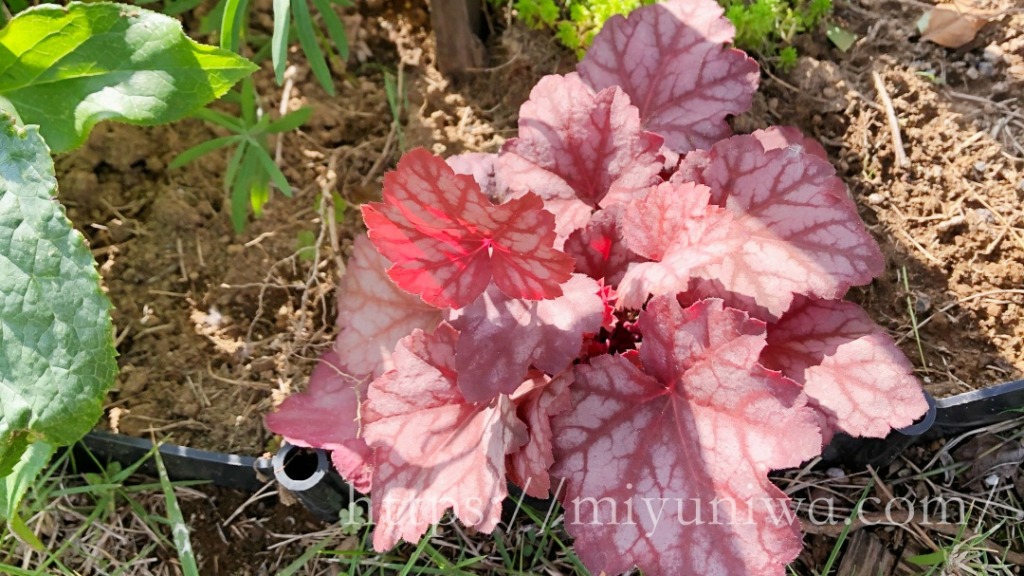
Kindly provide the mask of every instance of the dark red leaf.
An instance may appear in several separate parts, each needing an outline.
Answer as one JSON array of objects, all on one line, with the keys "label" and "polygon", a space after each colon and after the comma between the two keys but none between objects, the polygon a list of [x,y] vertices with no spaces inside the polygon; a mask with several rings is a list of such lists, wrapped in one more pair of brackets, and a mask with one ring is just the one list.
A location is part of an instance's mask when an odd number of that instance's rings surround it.
[{"label": "dark red leaf", "polygon": [[552,446],[551,417],[571,409],[569,388],[573,372],[570,368],[553,379],[541,373],[535,373],[517,389],[511,397],[520,420],[526,423],[530,440],[516,452],[508,457],[508,478],[530,496],[537,498],[546,498],[550,496],[551,480],[548,472],[553,462]]},{"label": "dark red leaf", "polygon": [[359,407],[366,394],[368,379],[353,376],[344,368],[335,351],[329,350],[322,355],[313,371],[306,391],[289,396],[278,409],[265,417],[267,428],[294,445],[331,450],[332,459],[338,472],[361,493],[371,490],[372,452],[359,434]]},{"label": "dark red leaf", "polygon": [[843,185],[828,162],[798,146],[789,146],[766,151],[755,136],[734,136],[717,144],[709,152],[688,155],[684,162],[697,181],[712,188],[711,202],[724,207],[734,215],[736,224],[750,235],[741,249],[709,269],[701,278],[719,281],[725,289],[753,299],[777,318],[789,307],[794,295],[801,294],[830,299],[841,297],[852,286],[866,283],[882,272],[884,261],[877,244],[867,231]]},{"label": "dark red leaf", "polygon": [[614,204],[608,208],[594,212],[586,226],[575,231],[566,239],[563,249],[567,254],[575,259],[575,270],[598,280],[603,279],[607,285],[616,285],[620,282],[630,263],[646,260],[629,249],[623,236],[621,220],[626,206],[619,204]]},{"label": "dark red leaf", "polygon": [[604,310],[598,283],[589,277],[576,274],[562,286],[564,294],[555,300],[527,301],[510,298],[492,287],[472,304],[458,311],[450,323],[461,333],[456,350],[455,364],[457,369],[459,386],[468,402],[487,402],[499,394],[512,394],[526,378],[531,365],[551,375],[560,372],[580,353],[584,334],[597,332],[601,326]]},{"label": "dark red leaf", "polygon": [[821,441],[814,411],[807,408],[798,384],[756,363],[765,341],[764,324],[734,310],[723,309],[720,300],[706,300],[683,310],[672,297],[655,297],[640,316],[642,370],[621,356],[600,356],[577,368],[572,390],[573,410],[553,419],[556,461],[551,473],[566,479],[565,522],[580,557],[591,572],[622,573],[637,565],[647,576],[703,575],[780,575],[801,550],[799,525],[784,494],[766,478],[770,470],[794,466],[820,453]]},{"label": "dark red leaf", "polygon": [[392,367],[391,356],[397,342],[417,328],[432,331],[442,319],[441,311],[425,303],[417,296],[399,288],[385,273],[391,263],[377,252],[373,245],[364,234],[354,240],[353,252],[337,292],[338,310],[337,323],[340,329],[334,348],[342,363],[350,370],[359,375],[368,375],[373,379]]},{"label": "dark red leaf", "polygon": [[525,425],[517,419],[511,400],[504,395],[487,404],[468,403],[463,397],[456,384],[454,361],[455,345],[459,335],[449,324],[442,323],[432,336],[418,330],[399,342],[395,355],[395,368],[371,383],[363,409],[364,437],[374,452],[372,510],[375,527],[373,541],[375,550],[386,551],[402,540],[415,542],[450,509],[463,524],[490,533],[500,520],[501,504],[506,495],[506,456],[513,453],[527,441]]},{"label": "dark red leaf", "polygon": [[539,81],[520,110],[518,138],[508,141],[499,157],[497,167],[498,185],[513,197],[532,192],[541,195],[547,208],[556,214],[558,235],[564,236],[587,223],[592,210],[641,196],[657,181],[664,162],[658,152],[663,140],[658,136],[642,131],[637,110],[622,91],[613,87],[594,94],[574,73],[567,76],[548,75]]},{"label": "dark red leaf", "polygon": [[776,324],[769,325],[767,345],[760,358],[766,367],[780,370],[787,376],[802,384],[813,405],[823,413],[830,427],[825,438],[830,438],[833,431],[840,430],[854,436],[884,437],[894,428],[909,426],[928,409],[919,381],[913,374],[913,367],[886,332],[871,320],[863,309],[850,302],[813,299],[800,297]]},{"label": "dark red leaf", "polygon": [[626,18],[615,16],[607,20],[578,68],[581,79],[596,91],[613,86],[620,86],[639,109],[644,129],[663,136],[667,147],[681,153],[710,146],[732,132],[725,120],[727,115],[744,113],[750,106],[759,78],[758,64],[741,51],[724,47],[733,39],[735,29],[723,15],[723,10],[715,0],[669,0],[636,9]]},{"label": "dark red leaf", "polygon": [[484,291],[492,279],[502,291],[514,298],[536,299],[553,298],[561,294],[560,284],[569,278],[572,268],[572,259],[552,247],[555,239],[553,215],[543,209],[543,202],[536,195],[528,194],[497,206],[490,203],[472,177],[457,174],[441,159],[422,149],[415,149],[405,154],[394,171],[385,176],[383,202],[364,205],[362,210],[371,240],[384,257],[394,263],[388,274],[402,289],[418,295],[433,306],[459,308],[470,303]]},{"label": "dark red leaf", "polygon": [[634,252],[655,262],[632,263],[617,289],[621,307],[639,309],[650,295],[673,294],[686,290],[691,279],[713,275],[713,266],[730,257],[742,247],[748,236],[745,230],[735,226],[733,217],[721,207],[709,205],[710,191],[707,187],[691,183],[679,184],[663,183],[642,199],[634,202],[626,208],[622,221],[623,235],[629,248]]}]

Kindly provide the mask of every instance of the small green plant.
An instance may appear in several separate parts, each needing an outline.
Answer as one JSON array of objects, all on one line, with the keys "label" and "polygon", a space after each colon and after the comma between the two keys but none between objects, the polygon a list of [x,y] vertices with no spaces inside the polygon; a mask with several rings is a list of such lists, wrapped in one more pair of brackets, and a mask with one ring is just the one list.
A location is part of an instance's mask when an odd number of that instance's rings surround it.
[{"label": "small green plant", "polygon": [[263,207],[269,199],[271,181],[285,196],[292,197],[292,188],[268,151],[268,137],[293,130],[304,124],[311,116],[311,108],[305,107],[288,113],[275,120],[271,120],[269,115],[263,113],[258,104],[254,86],[250,79],[244,79],[239,92],[233,92],[224,97],[225,101],[238,103],[241,114],[236,117],[208,108],[197,111],[194,116],[229,131],[230,135],[206,141],[186,150],[173,159],[169,165],[171,169],[180,167],[204,155],[225,147],[234,147],[224,177],[224,186],[231,199],[231,220],[236,231],[240,232],[244,227],[249,210],[258,218],[262,213]]},{"label": "small green plant", "polygon": [[[316,28],[307,0],[273,0],[273,33],[270,45],[270,52],[277,82],[282,84],[286,67],[288,46],[294,33],[314,75],[326,92],[332,96],[336,94],[327,60],[333,54],[343,61],[348,59],[349,47],[344,26],[334,9],[333,5],[348,7],[353,5],[350,0],[312,0],[323,25],[323,30]],[[221,0],[213,11],[221,15],[220,36],[221,47],[238,53],[245,33],[248,16],[249,0]],[[194,0],[178,0],[179,3],[190,2]],[[333,53],[329,45],[334,47]]]},{"label": "small green plant", "polygon": [[773,61],[778,68],[785,70],[796,64],[797,52],[792,43],[797,34],[812,31],[831,13],[833,0],[719,0],[726,10],[726,16],[736,27],[735,45],[744,50],[760,54],[764,58]]},{"label": "small green plant", "polygon": [[[726,11],[726,16],[736,28],[735,45],[743,50],[756,53],[782,70],[790,68],[796,63],[798,54],[792,43],[796,34],[812,31],[831,14],[833,0],[718,0]],[[581,59],[606,20],[617,14],[626,14],[644,5],[651,4],[655,0],[512,0],[490,0],[496,6],[511,5],[519,19],[531,27],[553,29],[562,44],[572,49]],[[837,28],[828,35],[838,45],[844,44],[849,34]]]}]

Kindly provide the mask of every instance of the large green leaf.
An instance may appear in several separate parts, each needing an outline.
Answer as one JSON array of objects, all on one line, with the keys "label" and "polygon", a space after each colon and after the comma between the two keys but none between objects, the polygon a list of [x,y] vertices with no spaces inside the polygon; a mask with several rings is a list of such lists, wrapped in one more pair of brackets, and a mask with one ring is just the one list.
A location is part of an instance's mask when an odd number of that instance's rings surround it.
[{"label": "large green leaf", "polygon": [[35,127],[19,128],[11,117],[0,112],[0,476],[7,475],[30,443],[41,440],[58,445],[70,444],[85,434],[101,415],[103,396],[117,374],[109,300],[102,290],[94,261],[80,234],[73,229],[55,195],[57,185],[48,149]]},{"label": "large green leaf", "polygon": [[45,4],[20,13],[0,32],[0,105],[11,106],[25,124],[38,124],[47,143],[54,152],[64,152],[80,145],[96,123],[107,118],[145,126],[176,120],[221,96],[237,81],[253,72],[257,67],[241,57],[221,49],[198,44],[185,36],[177,19],[125,4],[72,2],[66,7]]}]

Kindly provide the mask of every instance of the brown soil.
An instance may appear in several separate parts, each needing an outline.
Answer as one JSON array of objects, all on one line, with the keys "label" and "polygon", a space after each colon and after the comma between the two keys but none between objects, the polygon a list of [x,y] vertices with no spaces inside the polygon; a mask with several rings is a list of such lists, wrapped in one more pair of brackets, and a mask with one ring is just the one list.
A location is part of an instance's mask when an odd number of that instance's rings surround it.
[{"label": "brown soil", "polygon": [[[516,110],[540,75],[571,70],[574,62],[549,36],[512,27],[489,38],[491,68],[454,83],[437,72],[425,5],[376,0],[346,13],[354,56],[347,65],[334,62],[337,96],[329,97],[301,64],[289,89],[275,87],[268,61],[256,77],[263,110],[276,114],[283,97],[289,110],[308,105],[315,111],[309,125],[283,137],[280,164],[297,191],[291,200],[275,193],[262,218],[252,220],[241,235],[232,233],[221,179],[226,159],[215,153],[174,172],[166,164],[180,151],[219,134],[195,120],[153,130],[108,124],[97,129],[82,149],[58,160],[62,197],[71,218],[89,238],[114,304],[121,372],[108,403],[105,425],[127,434],[169,436],[178,444],[258,455],[274,441],[262,424],[262,415],[291,391],[301,389],[318,353],[333,337],[333,285],[350,236],[360,225],[356,209],[335,223],[329,199],[334,190],[352,207],[378,194],[382,175],[411,146],[425,146],[440,154],[495,150],[515,132]],[[862,0],[837,5],[835,21],[862,39],[845,55],[814,34],[801,39],[801,60],[792,72],[765,76],[751,112],[733,120],[738,132],[776,124],[794,124],[823,142],[889,260],[886,275],[850,295],[897,338],[933,394],[942,396],[1019,378],[1024,370],[1024,111],[1015,97],[1024,93],[1024,15],[1018,10],[993,19],[969,45],[955,51],[917,40],[914,23],[924,8],[907,0]],[[898,166],[885,112],[871,74],[880,74],[900,124],[908,166]],[[393,124],[385,90],[385,73],[396,77],[407,102]],[[319,251],[299,253],[298,236],[303,230],[319,236]],[[270,29],[268,17],[255,26]]]},{"label": "brown soil", "polygon": [[[915,22],[929,5],[903,0],[865,0],[837,4],[834,21],[861,38],[847,54],[813,37],[801,38],[802,58],[791,73],[764,79],[752,112],[736,120],[738,129],[748,130],[774,124],[794,124],[821,141],[861,209],[861,214],[882,246],[887,259],[887,272],[867,287],[850,295],[895,336],[932,394],[941,397],[1020,378],[1024,369],[1024,290],[1024,109],[1019,96],[1024,93],[1024,14],[1014,9],[989,23],[970,44],[955,50],[919,41]],[[908,165],[899,166],[885,111],[872,74],[881,76],[899,124]],[[1011,9],[1013,2],[991,2],[988,9]]]}]

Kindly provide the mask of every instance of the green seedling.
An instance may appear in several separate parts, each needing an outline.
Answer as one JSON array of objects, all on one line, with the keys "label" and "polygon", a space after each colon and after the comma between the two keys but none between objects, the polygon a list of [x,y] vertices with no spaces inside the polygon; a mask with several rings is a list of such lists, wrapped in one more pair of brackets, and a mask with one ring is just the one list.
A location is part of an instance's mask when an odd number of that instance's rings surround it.
[{"label": "green seedling", "polygon": [[278,135],[296,129],[307,121],[311,114],[311,109],[307,107],[288,113],[273,121],[258,108],[256,94],[251,80],[246,79],[242,83],[241,91],[224,97],[226,101],[234,100],[240,105],[241,115],[236,117],[210,109],[199,110],[194,116],[223,128],[233,134],[203,142],[181,153],[169,163],[169,168],[178,168],[204,155],[226,147],[234,147],[224,176],[224,186],[230,197],[231,219],[236,232],[243,231],[250,207],[256,217],[260,216],[269,197],[271,182],[286,196],[292,196],[292,188],[270,154],[267,141],[269,136]]}]

